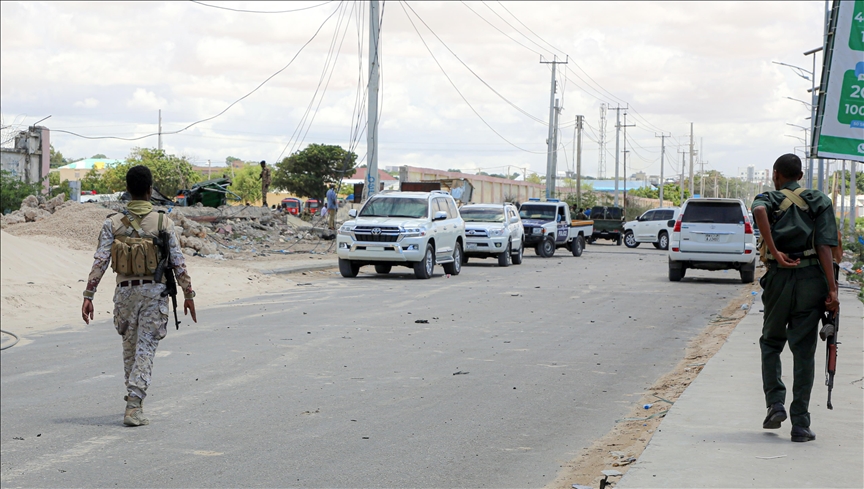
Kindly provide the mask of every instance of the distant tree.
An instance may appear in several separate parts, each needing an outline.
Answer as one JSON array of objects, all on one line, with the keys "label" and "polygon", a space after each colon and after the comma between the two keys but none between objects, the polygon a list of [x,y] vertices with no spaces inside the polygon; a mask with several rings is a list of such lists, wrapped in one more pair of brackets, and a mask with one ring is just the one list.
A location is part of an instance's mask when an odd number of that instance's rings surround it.
[{"label": "distant tree", "polygon": [[517,172],[515,172],[510,175],[510,176],[506,177],[511,180],[516,180],[521,174]]},{"label": "distant tree", "polygon": [[462,173],[461,169],[448,169],[447,171],[449,172]]},{"label": "distant tree", "polygon": [[351,175],[355,169],[357,157],[355,153],[347,151],[338,145],[330,145],[310,144],[306,148],[287,157],[276,164],[276,168],[273,173],[272,184],[274,188],[283,189],[296,195],[302,197],[321,199],[325,196],[327,183],[337,183],[345,176]]},{"label": "distant tree", "polygon": [[61,152],[55,150],[54,146],[50,144],[50,168],[57,168],[64,165],[68,163],[68,162]]},{"label": "distant tree", "polygon": [[234,162],[241,162],[242,160],[238,158],[231,156],[229,156],[225,158],[226,165],[230,167]]},{"label": "distant tree", "polygon": [[[99,193],[111,193],[125,190],[125,180],[126,174],[131,167],[139,165],[147,166],[153,174],[154,185],[163,195],[173,198],[180,189],[187,188],[201,180],[201,175],[194,170],[190,162],[184,157],[178,157],[174,155],[168,155],[162,150],[151,148],[134,148],[124,163],[108,168],[101,176],[95,171],[89,172],[82,181],[82,190],[95,190]],[[90,188],[85,187],[85,182]]]},{"label": "distant tree", "polygon": [[489,176],[506,179],[507,177],[508,179],[507,175],[495,173],[491,174],[489,174]]},{"label": "distant tree", "polygon": [[98,170],[93,169],[88,172],[80,181],[82,191],[94,191],[99,194],[105,194],[123,190],[125,189],[125,175],[126,171],[123,172],[123,179],[119,180],[115,178],[106,178],[106,174],[100,174]]},{"label": "distant tree", "polygon": [[252,203],[261,199],[262,195],[260,177],[261,170],[260,165],[249,164],[235,171],[235,175],[229,188],[233,192],[239,196],[247,203]]},{"label": "distant tree", "polygon": [[526,177],[525,180],[526,181],[530,183],[541,184],[545,181],[546,177],[544,176],[539,175],[536,173],[532,173]]},{"label": "distant tree", "polygon": [[90,157],[92,159],[105,159],[109,158],[105,155],[100,153],[97,154]]}]

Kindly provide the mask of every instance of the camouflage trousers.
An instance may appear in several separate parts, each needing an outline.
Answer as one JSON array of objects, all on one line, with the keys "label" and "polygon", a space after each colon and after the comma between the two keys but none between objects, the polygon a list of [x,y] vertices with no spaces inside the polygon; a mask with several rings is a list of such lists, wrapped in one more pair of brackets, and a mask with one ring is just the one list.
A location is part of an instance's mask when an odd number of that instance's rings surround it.
[{"label": "camouflage trousers", "polygon": [[168,298],[159,296],[165,288],[164,284],[144,284],[139,286],[117,287],[114,296],[114,322],[118,333],[122,336],[123,356],[125,375],[125,382],[128,394],[144,399],[146,391],[150,384],[153,360],[159,342],[167,333],[168,309]]}]

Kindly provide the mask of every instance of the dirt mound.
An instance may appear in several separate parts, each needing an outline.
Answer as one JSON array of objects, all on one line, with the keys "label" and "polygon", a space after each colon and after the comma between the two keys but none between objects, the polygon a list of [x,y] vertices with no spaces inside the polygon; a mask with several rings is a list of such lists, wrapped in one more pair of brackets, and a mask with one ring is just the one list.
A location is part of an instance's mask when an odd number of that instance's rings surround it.
[{"label": "dirt mound", "polygon": [[72,249],[88,251],[95,251],[99,233],[106,217],[114,211],[95,204],[79,204],[72,201],[58,208],[54,213],[34,222],[26,222],[7,227],[4,231],[16,236],[45,236],[62,240]]}]

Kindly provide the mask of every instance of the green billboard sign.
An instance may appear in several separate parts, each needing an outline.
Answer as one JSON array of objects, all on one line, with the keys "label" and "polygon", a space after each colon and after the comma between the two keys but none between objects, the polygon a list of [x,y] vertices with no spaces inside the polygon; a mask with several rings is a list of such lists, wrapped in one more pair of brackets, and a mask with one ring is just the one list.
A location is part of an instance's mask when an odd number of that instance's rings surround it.
[{"label": "green billboard sign", "polygon": [[864,161],[864,0],[833,2],[829,27],[829,40],[826,54],[824,58],[822,80],[817,112],[817,125],[813,135],[815,156],[829,158]]}]

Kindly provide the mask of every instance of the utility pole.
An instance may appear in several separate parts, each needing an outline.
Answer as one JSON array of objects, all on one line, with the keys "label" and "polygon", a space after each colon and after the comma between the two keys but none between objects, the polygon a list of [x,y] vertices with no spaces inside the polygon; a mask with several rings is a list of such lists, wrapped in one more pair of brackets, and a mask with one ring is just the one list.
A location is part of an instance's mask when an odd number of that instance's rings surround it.
[{"label": "utility pole", "polygon": [[635,127],[635,124],[627,125],[627,113],[625,110],[624,117],[624,123],[622,127],[624,128],[624,164],[623,168],[624,172],[623,178],[624,190],[623,188],[624,200],[623,206],[626,211],[627,201],[627,177],[628,179],[626,162],[628,150],[627,149],[627,144],[626,127]]},{"label": "utility pole", "polygon": [[694,187],[694,141],[693,128],[693,124],[691,121],[690,128],[690,135],[689,152],[690,156],[689,161],[689,179],[690,177],[689,187],[690,195],[693,196],[695,188]]},{"label": "utility pole", "polygon": [[556,70],[557,64],[567,64],[569,60],[569,56],[564,62],[557,61],[557,56],[553,55],[553,61],[543,61],[541,56],[540,64],[551,64],[550,110],[549,115],[549,127],[547,141],[547,160],[546,199],[553,198],[555,189],[553,171],[554,173],[554,155],[557,151],[557,146],[553,146],[555,143],[557,128],[555,123],[557,110],[557,104],[555,100],[556,86]]},{"label": "utility pole", "polygon": [[705,178],[704,169],[704,159],[703,161],[702,156],[700,153],[700,195],[703,199],[705,197],[704,190],[704,176]]},{"label": "utility pole", "polygon": [[555,199],[557,188],[557,164],[558,142],[558,124],[560,112],[559,99],[556,98],[554,108],[554,119],[553,142],[552,164],[551,173],[547,173],[547,194],[551,185],[551,197]]},{"label": "utility pole", "polygon": [[607,118],[606,120],[607,107],[605,103],[601,103],[600,106],[599,140],[598,172],[598,178],[602,180],[606,178],[606,136]]},{"label": "utility pole", "polygon": [[162,150],[162,126],[161,109],[159,109],[158,114],[158,147],[157,145],[158,150]]},{"label": "utility pole", "polygon": [[856,190],[857,190],[856,183],[856,161],[851,159],[850,164],[851,175],[849,192],[850,196],[850,206],[849,229],[849,234],[852,235],[855,230],[855,221],[857,217],[857,206],[856,197],[857,199]]},{"label": "utility pole", "polygon": [[209,159],[207,160],[208,164],[208,180],[211,179],[212,168],[211,165],[211,160]]},{"label": "utility pole", "polygon": [[577,114],[576,119],[576,126],[577,132],[576,143],[577,147],[576,152],[576,172],[577,194],[577,207],[581,207],[581,170],[582,136],[582,131],[583,127],[582,124],[583,116]]},{"label": "utility pole", "polygon": [[380,54],[379,43],[380,39],[379,30],[379,0],[370,0],[369,19],[370,24],[369,33],[369,65],[368,102],[367,119],[368,123],[367,136],[367,162],[366,181],[364,187],[367,199],[378,193],[378,103]]},{"label": "utility pole", "polygon": [[662,133],[658,136],[655,133],[655,137],[660,137],[661,139],[661,159],[660,178],[659,195],[660,203],[660,207],[663,207],[664,193],[664,188],[665,184],[664,180],[665,150],[665,139],[667,136]]},{"label": "utility pole", "polygon": [[724,196],[724,198],[728,198],[729,194],[729,179],[727,176],[726,183],[726,188]]},{"label": "utility pole", "polygon": [[[616,120],[615,159],[615,171],[614,194],[614,206],[619,206],[619,165],[620,143],[620,131],[621,127],[620,112],[622,108],[619,105],[616,109]],[[623,108],[626,110],[627,107]]]},{"label": "utility pole", "polygon": [[683,205],[685,198],[685,191],[684,187],[685,179],[685,167],[686,169],[685,155],[688,153],[685,151],[679,151],[682,156],[682,162],[680,182],[679,187],[681,204]]},{"label": "utility pole", "polygon": [[845,178],[846,166],[846,160],[843,160],[842,167],[841,190],[841,202],[840,221],[840,225],[841,233],[845,226],[845,220],[846,214],[845,210],[846,188]]}]

